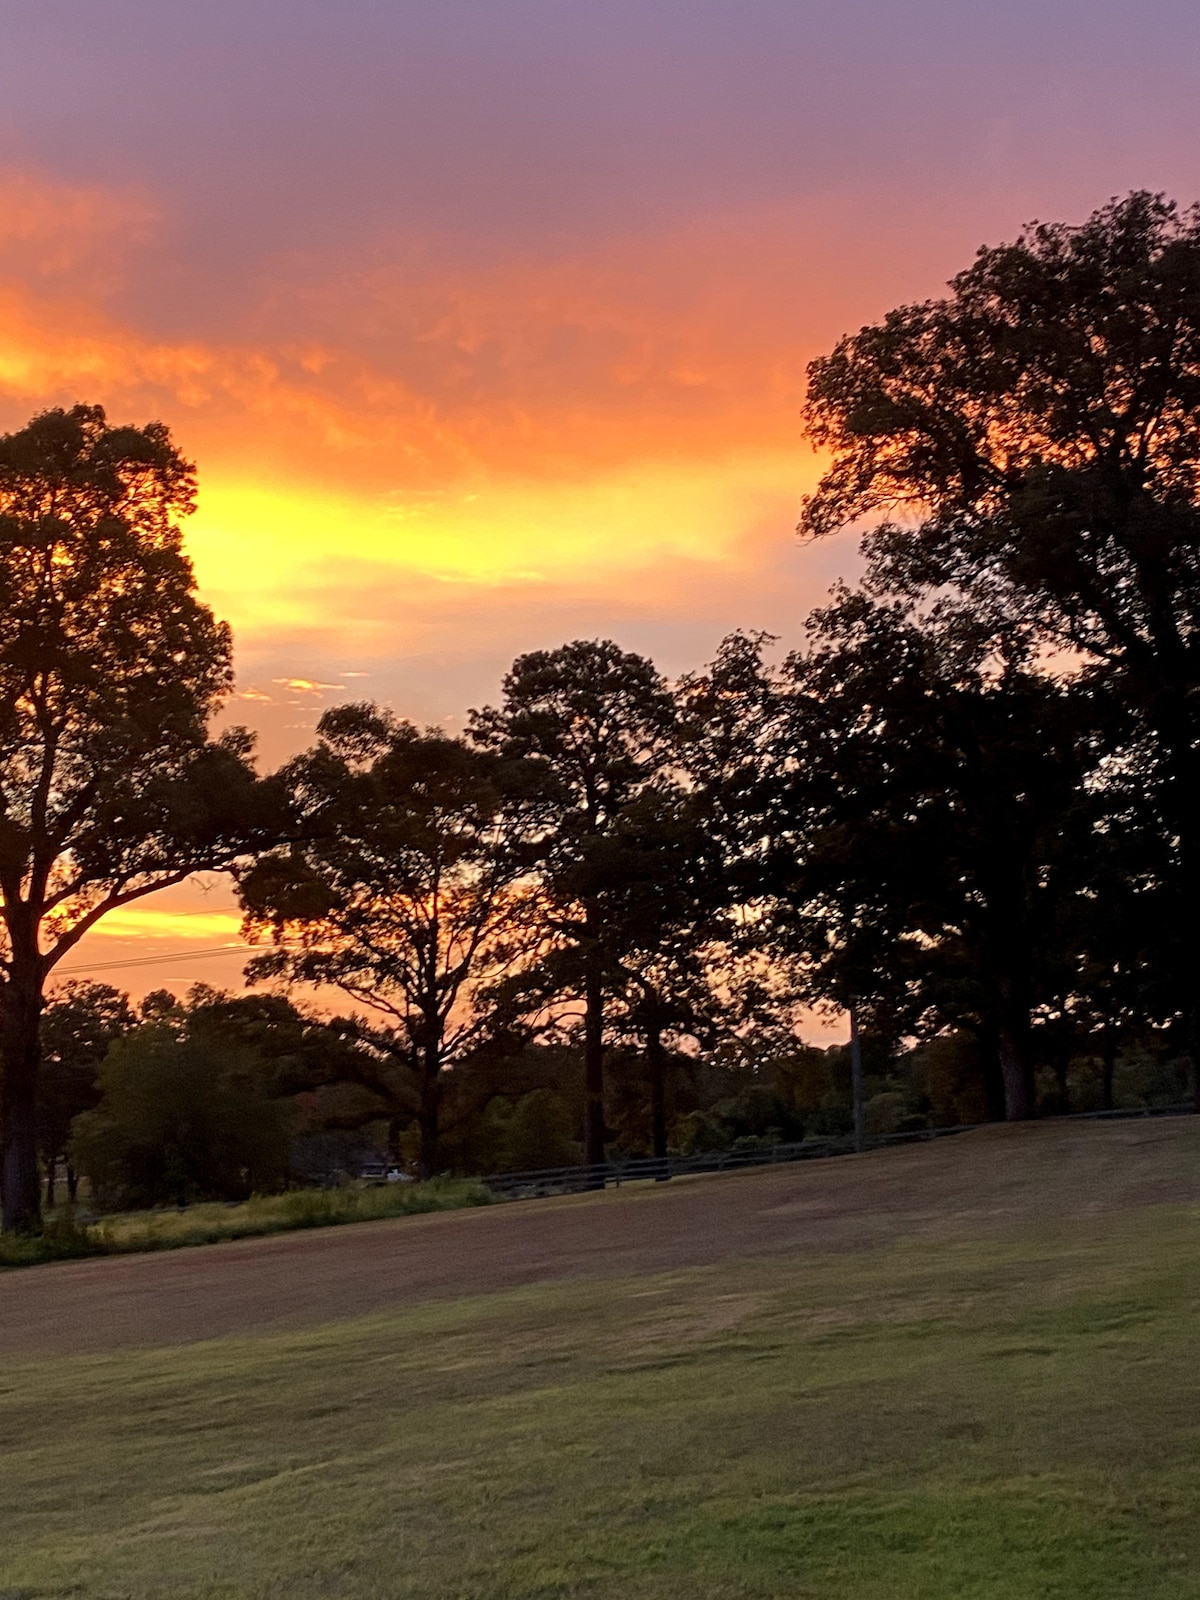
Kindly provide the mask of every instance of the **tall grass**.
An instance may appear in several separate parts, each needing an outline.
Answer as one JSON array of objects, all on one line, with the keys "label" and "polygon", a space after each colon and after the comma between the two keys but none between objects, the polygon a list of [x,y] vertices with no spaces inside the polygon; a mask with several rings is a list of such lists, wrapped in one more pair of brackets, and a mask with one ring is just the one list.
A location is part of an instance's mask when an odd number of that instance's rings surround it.
[{"label": "tall grass", "polygon": [[0,1234],[0,1269],[40,1264],[45,1262],[90,1256],[104,1253],[104,1246],[89,1228],[81,1225],[68,1216],[48,1219],[39,1235]]},{"label": "tall grass", "polygon": [[366,1188],[308,1189],[254,1198],[240,1204],[203,1203],[180,1210],[125,1213],[84,1225],[67,1218],[50,1220],[41,1235],[30,1237],[0,1236],[0,1269],[82,1256],[121,1254],[186,1247],[255,1236],[489,1204],[496,1198],[480,1180],[443,1178],[412,1184],[392,1184]]}]

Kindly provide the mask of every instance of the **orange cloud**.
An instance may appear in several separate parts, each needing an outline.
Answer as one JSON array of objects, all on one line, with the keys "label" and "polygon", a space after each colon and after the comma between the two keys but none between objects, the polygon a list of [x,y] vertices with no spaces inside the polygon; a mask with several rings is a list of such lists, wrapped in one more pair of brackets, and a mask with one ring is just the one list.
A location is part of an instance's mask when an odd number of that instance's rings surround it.
[{"label": "orange cloud", "polygon": [[[805,353],[788,308],[796,293],[787,264],[797,225],[795,217],[744,218],[715,233],[697,229],[613,242],[603,254],[501,260],[466,270],[431,250],[393,253],[381,247],[373,264],[348,274],[329,262],[299,262],[253,305],[249,321],[265,335],[242,343],[155,339],[106,312],[90,269],[93,257],[116,234],[130,256],[154,222],[150,209],[128,198],[11,178],[10,238],[35,245],[60,271],[52,284],[0,246],[0,385],[12,399],[94,396],[128,409],[152,406],[166,413],[190,448],[203,448],[209,468],[225,459],[274,478],[287,474],[387,493],[419,511],[423,495],[478,488],[498,477],[567,482],[650,455],[680,458],[794,446]],[[754,230],[758,248],[748,257],[744,240]]]},{"label": "orange cloud", "polygon": [[[603,626],[586,617],[718,616],[758,624],[764,543],[786,548],[799,494],[816,469],[796,438],[802,352],[780,334],[788,291],[787,218],[768,219],[778,245],[744,265],[746,224],[704,240],[698,230],[614,243],[602,256],[504,260],[468,272],[420,251],[395,266],[382,259],[349,276],[301,264],[251,320],[256,342],[160,339],[126,323],[69,277],[53,285],[0,276],[0,390],[14,423],[36,405],[100,397],[115,416],[163,416],[201,467],[201,503],[186,533],[206,599],[234,625],[240,661],[249,678],[232,710],[265,728],[272,759],[310,738],[320,697],[343,697],[348,642],[355,671],[431,652],[491,661],[524,646],[515,619],[560,614],[562,635]],[[394,692],[385,672],[372,691]]]},{"label": "orange cloud", "polygon": [[[258,681],[242,689],[242,704],[275,716],[274,688],[303,715],[280,732],[303,739],[313,697],[339,693],[348,640],[358,669],[411,652],[463,649],[462,616],[474,645],[510,634],[500,614],[561,607],[569,594],[625,614],[674,616],[753,589],[761,575],[764,517],[772,544],[786,546],[798,496],[816,472],[797,435],[806,338],[792,259],[804,226],[795,214],[761,213],[612,242],[590,253],[528,254],[463,266],[434,247],[379,247],[374,259],[350,269],[322,258],[278,263],[268,289],[248,287],[243,338],[161,338],[113,311],[88,277],[87,240],[100,249],[119,217],[153,219],[126,197],[38,188],[24,183],[19,234],[62,251],[63,272],[51,282],[0,253],[0,403],[15,424],[36,405],[101,398],[115,416],[163,416],[201,466],[201,502],[187,535],[206,597],[234,624],[241,659]],[[136,239],[125,268],[137,279]]]},{"label": "orange cloud", "polygon": [[0,172],[0,273],[27,279],[71,279],[77,289],[86,285],[92,294],[111,287],[119,273],[119,266],[151,237],[158,219],[154,208],[140,195],[93,186],[72,185],[42,176],[11,170]]},{"label": "orange cloud", "polygon": [[[603,631],[654,653],[668,636],[677,666],[699,661],[731,625],[770,626],[802,610],[788,535],[799,493],[816,470],[796,434],[805,351],[786,248],[797,219],[760,217],[756,253],[745,250],[751,221],[613,242],[600,252],[453,265],[430,247],[345,272],[328,262],[282,263],[273,290],[252,303],[236,338],[163,337],[113,305],[136,306],[137,239],[154,227],[152,211],[125,197],[26,186],[8,249],[0,238],[0,403],[11,426],[42,405],[100,399],[118,419],[162,416],[201,466],[201,506],[186,531],[205,597],[234,624],[244,679],[229,714],[253,716],[270,764],[309,741],[322,704],[354,694],[351,682],[368,675],[372,693],[411,717],[459,725],[467,705],[488,699],[501,669],[521,649]],[[157,951],[178,951],[188,976],[238,982],[238,951],[206,952],[236,940],[237,910],[184,896],[176,905],[140,907],[98,929],[79,956],[106,975],[146,988],[160,981]],[[100,291],[102,257],[115,282],[118,236],[127,286],[119,301]]]},{"label": "orange cloud", "polygon": [[[284,264],[247,319],[255,341],[160,340],[114,316],[84,287],[0,280],[0,385],[15,406],[101,397],[115,414],[163,415],[201,466],[201,507],[188,532],[203,585],[246,645],[272,638],[331,636],[354,625],[364,656],[395,647],[387,621],[406,573],[447,585],[553,587],[572,582],[594,593],[619,588],[635,572],[642,595],[669,600],[673,569],[683,556],[726,567],[745,560],[745,532],[764,496],[792,505],[814,469],[799,443],[797,418],[804,360],[791,258],[800,223],[796,216],[768,214],[612,242],[601,252],[505,258],[468,269],[430,248],[379,250],[374,261],[348,272],[325,260]],[[354,589],[371,604],[354,618],[329,601]],[[81,213],[103,212],[93,197]]]}]

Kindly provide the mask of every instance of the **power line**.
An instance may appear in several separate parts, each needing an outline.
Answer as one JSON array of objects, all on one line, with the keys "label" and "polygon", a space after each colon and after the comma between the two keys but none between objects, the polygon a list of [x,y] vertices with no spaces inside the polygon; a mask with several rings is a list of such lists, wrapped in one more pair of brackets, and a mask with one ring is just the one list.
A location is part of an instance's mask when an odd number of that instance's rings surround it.
[{"label": "power line", "polygon": [[185,951],[131,958],[123,960],[77,964],[56,969],[62,974],[108,971],[154,965],[177,961],[183,961],[237,953],[248,955],[263,947],[230,944],[193,951]]}]

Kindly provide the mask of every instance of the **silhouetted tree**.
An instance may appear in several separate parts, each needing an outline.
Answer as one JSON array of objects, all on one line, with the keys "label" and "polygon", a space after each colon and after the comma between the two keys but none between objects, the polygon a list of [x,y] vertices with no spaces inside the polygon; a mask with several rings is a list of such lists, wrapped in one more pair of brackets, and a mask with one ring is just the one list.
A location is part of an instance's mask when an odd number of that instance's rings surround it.
[{"label": "silhouetted tree", "polygon": [[23,430],[0,438],[0,916],[0,1188],[6,1230],[38,1227],[37,1106],[40,1019],[46,981],[57,964],[106,913],[202,869],[225,868],[245,850],[260,802],[245,733],[237,730],[211,742],[206,724],[231,686],[230,634],[195,597],[193,575],[175,519],[193,509],[196,477],[162,425],[110,428],[99,406],[40,414]]},{"label": "silhouetted tree", "polygon": [[[197,982],[182,1000],[168,990],[151,991],[138,1009],[141,1026],[165,1026],[176,1035],[213,1048],[214,1059],[237,1058],[253,1076],[243,1085],[265,1100],[291,1103],[297,1131],[315,1140],[329,1133],[328,1148],[377,1152],[379,1148],[362,1133],[384,1115],[372,1092],[380,1073],[378,1051],[362,1041],[362,1024],[354,1019],[327,1017],[300,1008],[285,994],[270,992],[234,994]],[[411,1102],[411,1082],[405,1082],[403,1091]]]},{"label": "silhouetted tree", "polygon": [[884,518],[864,536],[873,590],[972,609],[1029,636],[1046,672],[1082,670],[1137,712],[1157,753],[1147,773],[1157,787],[1164,831],[1174,847],[1171,918],[1178,952],[1175,1009],[1184,1016],[1194,1067],[1200,1067],[1200,812],[1200,373],[1200,209],[1182,213],[1166,198],[1142,192],[1111,202],[1079,226],[1035,224],[1013,244],[980,251],[974,265],[953,280],[947,297],[897,309],[810,366],[809,436],[834,459],[804,510],[801,530],[819,536],[871,515]]},{"label": "silhouetted tree", "polygon": [[670,1050],[683,1039],[708,1040],[719,1031],[725,1010],[710,966],[726,929],[723,918],[731,887],[720,837],[706,826],[708,811],[700,794],[683,785],[660,780],[645,790],[620,816],[611,832],[593,851],[588,867],[594,895],[604,912],[608,982],[618,1004],[620,1032],[644,1050],[650,1113],[650,1149],[657,1158],[666,1156],[668,1142],[666,1088]]},{"label": "silhouetted tree", "polygon": [[505,972],[529,942],[519,807],[508,806],[502,764],[493,756],[436,732],[424,733],[369,704],[334,708],[319,723],[320,744],[284,769],[298,835],[292,844],[262,857],[239,881],[250,930],[271,933],[279,947],[251,963],[249,976],[334,986],[373,1013],[381,1025],[344,1023],[358,1048],[343,1060],[343,1071],[376,1099],[375,1113],[392,1123],[394,1149],[400,1127],[415,1119],[419,1127],[421,1176],[437,1172],[443,1070],[475,1046],[484,1021],[472,1003],[474,987]]},{"label": "silhouetted tree", "polygon": [[548,928],[566,950],[557,965],[565,980],[576,967],[584,1008],[585,1099],[584,1160],[594,1164],[604,1160],[604,1013],[606,972],[616,957],[619,934],[605,903],[603,866],[620,821],[677,755],[677,711],[668,687],[651,662],[608,641],[576,641],[555,649],[520,656],[504,679],[502,705],[472,713],[471,735],[481,747],[522,765],[538,798],[540,835],[535,856],[547,900]]},{"label": "silhouetted tree", "polygon": [[[492,1032],[480,1047],[461,1060],[445,1080],[443,1147],[449,1164],[462,1171],[487,1173],[517,1166],[530,1168],[574,1164],[581,1159],[580,1133],[583,1121],[582,1051],[569,1042],[546,1043]],[[518,1116],[522,1102],[528,1103]]]},{"label": "silhouetted tree", "polygon": [[920,1033],[950,1025],[970,1027],[995,1053],[1003,1080],[1006,1117],[1019,1120],[1034,1113],[1033,1011],[1076,979],[1053,943],[1062,930],[1061,907],[1079,885],[1089,817],[1084,780],[1097,764],[1087,695],[1032,672],[1025,650],[968,626],[935,625],[904,608],[845,593],[813,617],[810,649],[789,659],[783,675],[789,713],[780,765],[786,765],[785,808],[792,818],[775,858],[778,935],[806,958],[815,995],[859,1008],[885,1034]]},{"label": "silhouetted tree", "polygon": [[[262,1068],[261,1092],[276,1098],[300,1094],[352,1074],[359,1053],[347,1039],[341,1022],[304,1010],[282,993],[233,994],[200,982],[189,989],[183,1009],[193,1034],[218,1035],[233,1045],[253,1051]],[[141,1014],[148,1019],[146,1001]]]}]

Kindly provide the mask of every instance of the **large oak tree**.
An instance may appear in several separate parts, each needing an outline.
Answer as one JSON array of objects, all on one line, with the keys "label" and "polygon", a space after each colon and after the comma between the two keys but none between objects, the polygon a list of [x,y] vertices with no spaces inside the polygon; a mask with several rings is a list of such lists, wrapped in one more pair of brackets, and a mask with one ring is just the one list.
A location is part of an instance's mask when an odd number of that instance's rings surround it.
[{"label": "large oak tree", "polygon": [[1200,1064],[1200,806],[1200,367],[1200,209],[1183,212],[1163,197],[1142,192],[1108,204],[1079,226],[1035,224],[1012,244],[983,250],[943,297],[904,307],[847,338],[810,367],[809,436],[833,457],[803,512],[802,531],[819,536],[866,518],[870,587],[935,606],[967,606],[1001,626],[1024,630],[1044,652],[1045,669],[1085,670],[1138,714],[1156,753],[1148,774],[1156,789],[1166,837],[1173,841],[1174,933],[1183,957],[1177,993],[1194,1063]]},{"label": "large oak tree", "polygon": [[200,870],[224,868],[238,856],[253,831],[257,793],[245,733],[210,740],[207,723],[232,685],[230,632],[196,596],[192,567],[182,547],[178,519],[194,508],[195,474],[160,422],[139,428],[110,426],[101,407],[48,411],[0,441],[0,1178],[5,1229],[24,1231],[38,1227],[37,1106],[40,1019],[47,980],[57,965],[107,913]]},{"label": "large oak tree", "polygon": [[879,1031],[921,1035],[950,1026],[970,1029],[999,1069],[1006,1117],[1015,1121],[1034,1114],[1034,1013],[1075,981],[1074,965],[1064,944],[1064,912],[1090,883],[1084,860],[1089,825],[1100,813],[1087,784],[1101,760],[1089,696],[1077,686],[1059,685],[1032,671],[1022,653],[1001,657],[986,634],[923,623],[906,608],[843,592],[810,619],[810,643],[783,668],[776,849],[767,879],[777,895],[774,929],[784,946],[804,958],[815,996],[855,1007]]}]

